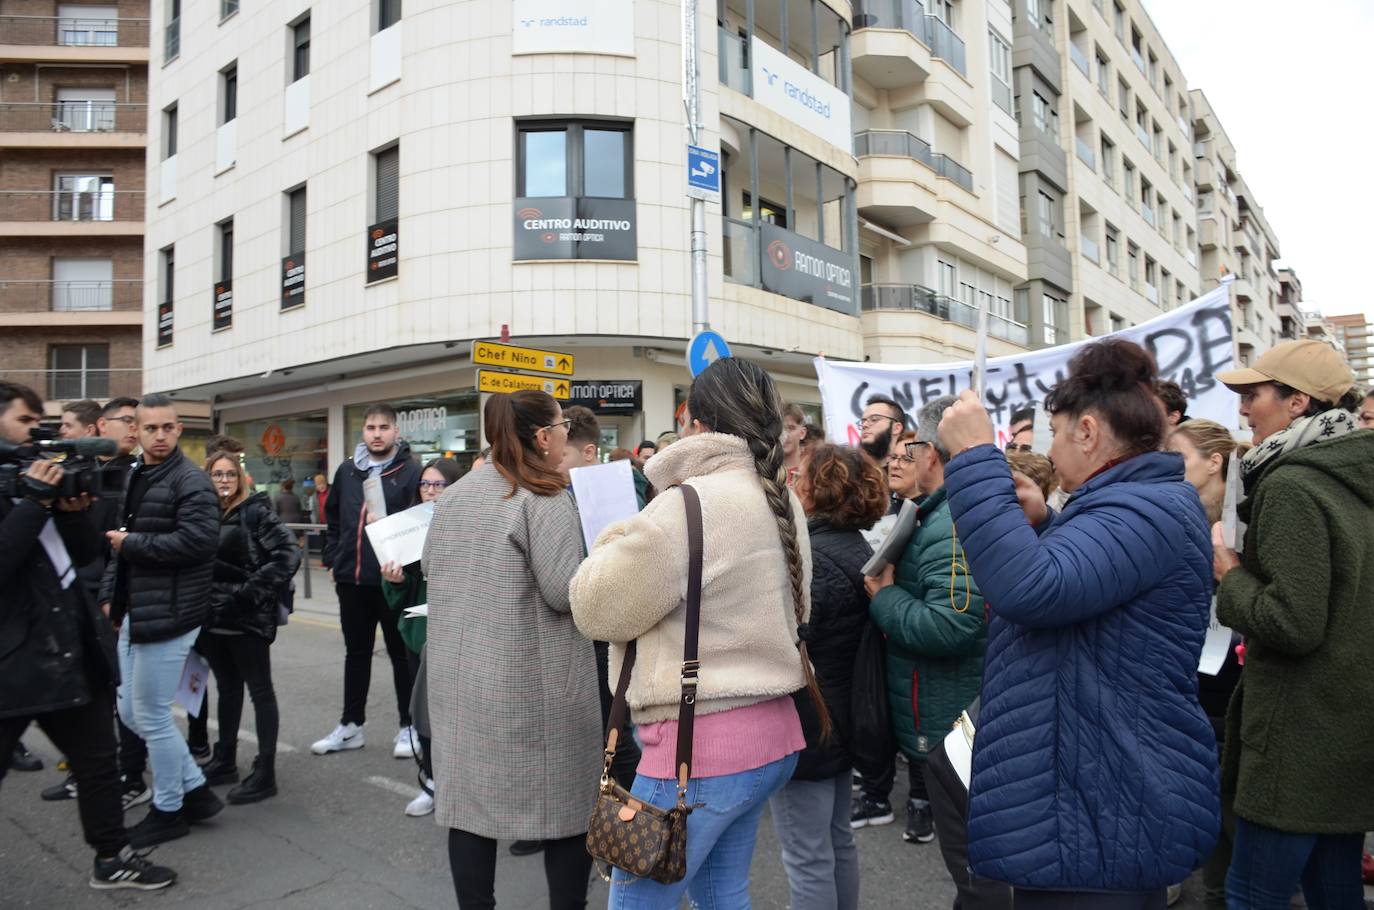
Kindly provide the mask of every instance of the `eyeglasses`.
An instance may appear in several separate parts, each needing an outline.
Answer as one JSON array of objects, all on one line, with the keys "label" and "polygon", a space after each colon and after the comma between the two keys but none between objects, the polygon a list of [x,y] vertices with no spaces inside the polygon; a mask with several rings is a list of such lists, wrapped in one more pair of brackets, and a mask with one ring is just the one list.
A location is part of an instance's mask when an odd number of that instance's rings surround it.
[{"label": "eyeglasses", "polygon": [[542,427],[542,429],[551,430],[558,428],[566,428],[570,425],[571,421],[570,419],[564,419],[562,421]]},{"label": "eyeglasses", "polygon": [[1023,443],[1009,443],[1006,447],[1006,452],[1020,452],[1031,453],[1033,450],[1032,445]]},{"label": "eyeglasses", "polygon": [[880,420],[887,420],[896,423],[900,422],[898,418],[894,418],[888,415],[874,414],[855,421],[855,424],[858,428],[863,429],[874,425]]},{"label": "eyeglasses", "polygon": [[423,480],[419,482],[419,489],[426,490],[441,491],[449,485],[446,481],[425,481]]},{"label": "eyeglasses", "polygon": [[215,481],[228,480],[238,480],[239,474],[234,471],[215,471],[210,474],[211,479]]},{"label": "eyeglasses", "polygon": [[119,422],[123,423],[127,426],[136,424],[136,417],[132,415],[125,416],[112,416],[105,418],[106,420]]}]

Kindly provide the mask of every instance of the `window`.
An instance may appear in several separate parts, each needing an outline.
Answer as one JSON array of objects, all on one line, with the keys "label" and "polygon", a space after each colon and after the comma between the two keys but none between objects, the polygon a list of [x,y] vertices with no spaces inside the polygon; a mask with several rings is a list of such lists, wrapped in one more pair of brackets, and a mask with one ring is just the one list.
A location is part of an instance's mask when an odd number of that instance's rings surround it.
[{"label": "window", "polygon": [[1152,288],[1158,287],[1158,268],[1157,264],[1148,254],[1145,258],[1145,268],[1144,275],[1146,284]]},{"label": "window", "polygon": [[1125,44],[1125,28],[1126,14],[1124,6],[1118,1],[1114,5],[1114,32],[1119,41]]},{"label": "window", "polygon": [[374,153],[373,224],[397,219],[399,211],[399,144]]},{"label": "window", "polygon": [[1181,231],[1182,219],[1179,213],[1175,212],[1172,218],[1172,242],[1177,247],[1181,242]]},{"label": "window", "polygon": [[1106,255],[1109,272],[1113,275],[1119,277],[1119,260],[1120,256],[1119,243],[1119,234],[1116,228],[1107,223],[1105,230],[1105,239]]},{"label": "window", "polygon": [[1114,314],[1110,316],[1111,332],[1120,332],[1126,328],[1126,323],[1124,318]]},{"label": "window", "polygon": [[51,268],[52,287],[51,306],[53,311],[67,312],[78,311],[108,311],[113,309],[113,259],[53,258]]},{"label": "window", "polygon": [[633,198],[633,169],[632,128],[628,125],[606,122],[585,122],[528,121],[518,125],[519,134],[516,195],[521,198],[560,197]]},{"label": "window", "polygon": [[1116,168],[1115,161],[1115,145],[1103,134],[1101,141],[1101,155],[1104,181],[1114,189]]},{"label": "window", "polygon": [[237,113],[237,64],[233,63],[220,73],[221,101],[221,109],[220,124],[226,124],[236,119]]},{"label": "window", "polygon": [[310,74],[311,19],[307,13],[306,17],[292,27],[292,46],[293,50],[291,66],[292,75],[291,82],[296,81]]},{"label": "window", "polygon": [[937,259],[939,276],[939,286],[940,295],[946,297],[953,297],[957,281],[957,269],[956,265]]},{"label": "window", "polygon": [[1026,0],[1026,16],[1029,22],[1038,28],[1041,24],[1040,4],[1039,0]]},{"label": "window", "polygon": [[178,105],[174,103],[163,111],[163,153],[162,157],[164,160],[177,155],[178,131]]},{"label": "window", "polygon": [[48,398],[55,399],[109,398],[109,346],[105,344],[84,344],[80,345],[49,345],[49,379]]},{"label": "window", "polygon": [[1123,159],[1124,185],[1125,194],[1128,201],[1132,203],[1132,207],[1134,207],[1133,203],[1136,198],[1136,170],[1134,165],[1127,159]]},{"label": "window", "polygon": [[1129,283],[1132,288],[1138,289],[1139,283],[1139,267],[1140,251],[1138,246],[1132,242],[1128,241],[1127,246],[1128,272]]},{"label": "window", "polygon": [[116,91],[112,88],[57,88],[56,109],[52,123],[53,129],[76,132],[111,131],[116,128]]},{"label": "window", "polygon": [[1158,90],[1159,83],[1158,80],[1158,59],[1152,51],[1148,53],[1148,78],[1151,86]]},{"label": "window", "polygon": [[302,253],[306,250],[306,217],[307,191],[305,185],[287,193],[287,224],[286,228],[287,254]]},{"label": "window", "polygon": [[161,250],[161,262],[159,272],[159,279],[160,283],[158,299],[159,303],[170,306],[174,299],[175,248],[173,244]]},{"label": "window", "polygon": [[239,0],[221,0],[220,5],[220,13],[221,21],[228,18],[238,12],[239,8]]},{"label": "window", "polygon": [[1054,138],[1057,145],[1058,135],[1058,120],[1057,113],[1048,101],[1037,92],[1033,92],[1032,104],[1033,108],[1033,121],[1036,128]]},{"label": "window", "polygon": [[115,190],[113,177],[109,175],[57,174],[54,178],[53,221],[114,221]]},{"label": "window", "polygon": [[[761,223],[774,225],[786,229],[788,228],[787,212],[785,206],[760,196],[759,201],[759,219]],[[748,191],[744,191],[742,197],[743,210],[741,219],[747,222],[752,221],[753,213],[753,203],[752,196]]]},{"label": "window", "polygon": [[234,226],[233,219],[229,219],[217,225],[218,241],[218,268],[217,281],[233,281],[233,246]]},{"label": "window", "polygon": [[377,12],[377,31],[385,30],[400,21],[402,14],[402,0],[375,0]]},{"label": "window", "polygon": [[951,29],[957,32],[958,28],[955,16],[954,0],[931,0],[930,7],[932,14]]},{"label": "window", "polygon": [[1058,340],[1059,330],[1061,326],[1060,311],[1065,308],[1065,303],[1047,294],[1042,294],[1042,311],[1044,342],[1048,345],[1056,344]]},{"label": "window", "polygon": [[1040,232],[1046,237],[1054,237],[1056,225],[1055,210],[1056,206],[1054,198],[1042,191],[1038,191],[1037,200]]},{"label": "window", "polygon": [[68,6],[58,5],[57,43],[64,46],[118,46],[118,8],[114,6]]},{"label": "window", "polygon": [[1109,68],[1110,70],[1109,60],[1099,46],[1096,50],[1097,82],[1100,93],[1105,97],[1110,98]]},{"label": "window", "polygon": [[1128,122],[1130,121],[1130,89],[1128,83],[1123,79],[1118,76],[1118,86],[1119,108],[1122,118]]},{"label": "window", "polygon": [[991,69],[993,78],[992,89],[993,100],[1005,111],[1011,112],[1011,85],[1010,46],[998,34],[989,30],[989,41]]},{"label": "window", "polygon": [[167,4],[167,22],[165,26],[164,43],[164,64],[178,58],[180,50],[180,14],[181,0],[170,0]]}]

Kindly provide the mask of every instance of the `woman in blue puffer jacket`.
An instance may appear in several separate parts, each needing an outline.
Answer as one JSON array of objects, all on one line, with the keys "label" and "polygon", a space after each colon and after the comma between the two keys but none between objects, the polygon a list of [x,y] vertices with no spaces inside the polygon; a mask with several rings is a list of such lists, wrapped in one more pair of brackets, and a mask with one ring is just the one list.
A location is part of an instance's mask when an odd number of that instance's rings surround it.
[{"label": "woman in blue puffer jacket", "polygon": [[1013,885],[1017,910],[1036,907],[1152,910],[1165,907],[1165,889],[1201,865],[1214,845],[1219,825],[1218,765],[1213,729],[1198,702],[1196,676],[1212,596],[1210,535],[1198,493],[1185,481],[1182,457],[1160,451],[1165,435],[1164,410],[1152,390],[1157,371],[1150,355],[1131,342],[1112,340],[1085,346],[1069,363],[1069,375],[1045,399],[1055,435],[1050,454],[1069,501],[1057,517],[1026,491],[1024,512],[1006,462],[993,444],[992,424],[977,397],[967,392],[944,416],[939,435],[954,456],[945,473],[952,514],[974,578],[988,601],[991,620],[969,806],[969,852],[973,873]]}]

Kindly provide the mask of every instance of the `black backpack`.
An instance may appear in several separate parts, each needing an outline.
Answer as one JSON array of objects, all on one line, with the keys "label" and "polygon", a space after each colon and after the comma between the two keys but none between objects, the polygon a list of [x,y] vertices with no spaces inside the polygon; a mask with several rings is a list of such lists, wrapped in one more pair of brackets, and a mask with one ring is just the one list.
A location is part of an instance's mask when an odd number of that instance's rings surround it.
[{"label": "black backpack", "polygon": [[897,752],[897,743],[889,709],[886,674],[885,639],[877,624],[870,620],[865,625],[856,651],[851,696],[851,718],[852,732],[850,747],[855,759],[855,767],[864,778],[878,778]]}]

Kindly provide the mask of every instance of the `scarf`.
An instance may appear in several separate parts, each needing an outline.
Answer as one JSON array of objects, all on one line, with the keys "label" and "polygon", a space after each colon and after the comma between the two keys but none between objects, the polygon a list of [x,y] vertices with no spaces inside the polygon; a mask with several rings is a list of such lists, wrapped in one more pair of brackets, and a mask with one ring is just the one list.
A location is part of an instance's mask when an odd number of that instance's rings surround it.
[{"label": "scarf", "polygon": [[1254,485],[1266,467],[1281,456],[1315,443],[1336,439],[1354,432],[1358,429],[1350,413],[1340,408],[1334,408],[1314,415],[1296,420],[1286,429],[1272,435],[1244,455],[1241,460],[1241,471],[1242,479],[1247,495],[1251,492]]}]

